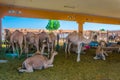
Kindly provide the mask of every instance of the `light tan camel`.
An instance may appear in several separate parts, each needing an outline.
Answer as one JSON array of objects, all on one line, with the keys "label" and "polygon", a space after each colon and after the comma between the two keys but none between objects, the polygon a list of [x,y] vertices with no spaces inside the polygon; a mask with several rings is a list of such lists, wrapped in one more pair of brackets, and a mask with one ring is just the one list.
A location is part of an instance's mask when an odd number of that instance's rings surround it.
[{"label": "light tan camel", "polygon": [[[10,43],[12,44],[13,52],[13,53],[17,50],[18,50],[20,46],[20,52],[18,51],[19,52],[18,56],[19,58],[22,54],[23,50],[23,43],[24,41],[26,44],[26,39],[23,33],[18,30],[17,30],[13,32],[10,38]],[[27,46],[25,45],[24,45],[25,48]],[[16,46],[16,50],[15,48]]]},{"label": "light tan camel", "polygon": [[80,35],[75,31],[71,33],[66,37],[66,43],[65,52],[67,57],[67,50],[70,55],[70,52],[71,44],[77,45],[77,55],[78,53],[77,58],[77,62],[81,61],[80,60],[80,55],[82,46],[82,42],[83,43],[87,44],[91,42],[92,39],[87,39],[82,36],[78,36]]},{"label": "light tan camel", "polygon": [[44,56],[39,53],[35,53],[35,55],[26,59],[23,63],[22,66],[23,67],[18,69],[20,73],[21,72],[33,72],[35,68],[36,69],[40,69],[40,70],[44,68],[45,69],[51,67],[53,67],[54,56],[58,54],[57,52],[53,52],[51,57],[49,60],[48,58]]}]

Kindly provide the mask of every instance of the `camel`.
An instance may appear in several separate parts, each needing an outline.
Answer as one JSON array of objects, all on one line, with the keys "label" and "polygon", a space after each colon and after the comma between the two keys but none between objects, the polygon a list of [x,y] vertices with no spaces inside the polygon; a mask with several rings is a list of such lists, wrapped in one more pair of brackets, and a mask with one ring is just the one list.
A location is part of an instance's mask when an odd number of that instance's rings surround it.
[{"label": "camel", "polygon": [[103,40],[100,40],[99,44],[103,49],[103,47],[107,47],[107,42]]},{"label": "camel", "polygon": [[[23,33],[18,30],[17,30],[13,32],[10,38],[10,43],[12,44],[13,52],[13,53],[17,50],[19,49],[20,46],[20,53],[18,55],[19,58],[22,54],[23,51],[23,42],[26,43],[26,39]],[[25,48],[26,48],[26,44],[24,47]],[[16,50],[15,48],[16,46]]]},{"label": "camel", "polygon": [[117,44],[113,44],[109,46],[105,46],[108,44],[104,41],[100,41],[100,45],[97,47],[96,52],[96,57],[95,55],[94,59],[101,59],[106,60],[105,56],[108,56],[107,52],[108,54],[108,52],[117,51],[119,54],[120,48],[120,46]]},{"label": "camel", "polygon": [[[49,38],[48,42],[49,46],[50,49],[51,47],[51,52],[55,51],[54,50],[55,44],[56,36],[52,31],[50,34],[49,32],[48,38]],[[43,50],[42,49],[42,51],[43,51]]]},{"label": "camel", "polygon": [[120,36],[116,36],[115,38],[115,42],[120,42]]},{"label": "camel", "polygon": [[6,48],[10,48],[10,38],[12,33],[11,33],[9,29],[4,29],[5,33],[5,42]]},{"label": "camel", "polygon": [[[28,33],[24,36],[26,36],[27,44],[26,44],[28,49],[29,45],[34,45],[36,48],[38,53],[39,51],[40,53],[39,46],[39,34],[35,34],[32,32],[26,32]],[[27,52],[28,54],[28,51]]]},{"label": "camel", "polygon": [[106,57],[104,57],[109,55],[106,53],[107,52],[103,50],[103,45],[99,45],[96,50],[96,56],[92,59],[99,59],[106,60]]},{"label": "camel", "polygon": [[42,45],[41,54],[44,54],[44,49],[47,45],[48,51],[48,55],[49,57],[50,49],[50,43],[52,43],[52,40],[48,33],[47,33],[44,31],[42,31],[39,35],[40,44]]},{"label": "camel", "polygon": [[23,63],[21,68],[18,68],[18,71],[21,72],[33,72],[35,68],[36,69],[41,69],[39,70],[44,69],[51,67],[53,67],[54,56],[58,54],[57,52],[52,52],[52,55],[50,59],[48,59],[48,58],[44,56],[39,53],[35,53],[35,55],[26,59]]},{"label": "camel", "polygon": [[[38,54],[39,52],[42,54],[43,54],[45,46],[45,42],[47,44],[48,50],[48,54],[50,51],[50,44],[48,43],[52,43],[52,41],[49,35],[50,34],[48,34],[44,31],[40,32],[42,33],[36,34],[35,34],[31,32],[27,32],[26,37],[27,43],[27,47],[28,49],[28,45],[34,45],[36,47]],[[40,51],[39,47],[40,48],[41,47],[42,48],[41,52]],[[28,51],[27,52],[28,54]]]},{"label": "camel", "polygon": [[54,50],[56,38],[56,35],[52,32],[50,33],[49,34],[51,41],[51,43],[49,40],[49,42],[51,45],[52,50],[50,51],[53,52]]},{"label": "camel", "polygon": [[66,38],[66,43],[65,52],[67,57],[67,50],[70,56],[70,52],[71,44],[77,45],[77,55],[78,53],[77,58],[77,62],[81,61],[80,60],[80,55],[82,47],[82,43],[88,44],[89,43],[90,43],[92,39],[87,39],[82,36],[78,36],[80,35],[75,31],[73,31],[73,32],[69,34]]}]

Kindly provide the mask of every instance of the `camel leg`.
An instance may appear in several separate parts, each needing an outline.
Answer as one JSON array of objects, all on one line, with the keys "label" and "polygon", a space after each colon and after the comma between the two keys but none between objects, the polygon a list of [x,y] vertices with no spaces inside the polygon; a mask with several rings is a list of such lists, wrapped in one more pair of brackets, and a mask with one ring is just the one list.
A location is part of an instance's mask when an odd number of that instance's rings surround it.
[{"label": "camel leg", "polygon": [[48,54],[50,51],[50,45],[51,44],[47,43],[48,47]]},{"label": "camel leg", "polygon": [[65,53],[67,53],[67,49],[68,45],[66,42],[65,49]]},{"label": "camel leg", "polygon": [[69,43],[68,48],[68,52],[70,57],[71,52],[70,54],[70,52],[71,44],[73,43]]},{"label": "camel leg", "polygon": [[19,72],[32,72],[34,71],[30,71],[25,69],[20,69]]},{"label": "camel leg", "polygon": [[28,52],[29,52],[28,48],[29,50],[28,45],[26,41],[26,36],[24,34],[23,38],[24,44],[24,49],[23,50],[25,51],[26,55],[27,59],[28,57]]},{"label": "camel leg", "polygon": [[53,67],[53,64],[44,64],[44,68],[47,69],[45,68]]},{"label": "camel leg", "polygon": [[29,49],[28,44],[25,44],[24,49],[27,59],[28,57]]},{"label": "camel leg", "polygon": [[120,48],[119,46],[118,53],[120,52]]},{"label": "camel leg", "polygon": [[5,50],[6,52],[9,51],[10,46],[9,48],[6,40],[5,40],[4,44],[6,45]]},{"label": "camel leg", "polygon": [[48,47],[48,57],[49,59],[50,49],[50,45],[51,44],[47,43]]},{"label": "camel leg", "polygon": [[18,50],[19,58],[21,56],[23,51],[22,48],[22,41],[19,42],[19,47],[16,48],[19,48],[20,46],[20,54]]},{"label": "camel leg", "polygon": [[52,47],[51,52],[55,51],[54,50],[54,43],[52,41],[52,45],[51,43]]},{"label": "camel leg", "polygon": [[37,49],[36,53],[39,53],[40,52],[39,47],[36,43],[35,45]]},{"label": "camel leg", "polygon": [[67,59],[67,54],[68,44],[66,42],[65,49],[65,56]]},{"label": "camel leg", "polygon": [[15,53],[15,47],[13,41],[12,44],[13,53]]},{"label": "camel leg", "polygon": [[15,43],[15,53],[17,53],[18,54],[18,58],[19,56],[19,47],[17,43]]},{"label": "camel leg", "polygon": [[42,48],[40,53],[43,54],[44,54],[45,43],[44,45],[43,43]]},{"label": "camel leg", "polygon": [[37,49],[37,53],[39,53],[40,52],[39,47],[39,39],[36,39],[35,41],[35,45]]},{"label": "camel leg", "polygon": [[32,66],[28,64],[25,62],[24,65],[26,69],[19,69],[19,72],[33,72],[33,70]]},{"label": "camel leg", "polygon": [[104,51],[105,56],[107,56],[109,55],[105,52],[107,51]]},{"label": "camel leg", "polygon": [[81,61],[80,60],[80,56],[82,45],[81,43],[78,43],[77,47],[78,49],[78,51],[77,62]]},{"label": "camel leg", "polygon": [[6,50],[8,47],[6,39],[4,44],[6,45]]},{"label": "camel leg", "polygon": [[101,55],[103,60],[106,60],[104,53],[103,49]]}]

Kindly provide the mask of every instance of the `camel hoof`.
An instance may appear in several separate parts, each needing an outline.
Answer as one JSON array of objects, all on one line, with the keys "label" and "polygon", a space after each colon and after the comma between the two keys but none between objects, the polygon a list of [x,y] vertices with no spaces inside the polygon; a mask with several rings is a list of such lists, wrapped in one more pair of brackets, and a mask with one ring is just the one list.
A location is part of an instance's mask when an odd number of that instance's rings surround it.
[{"label": "camel hoof", "polygon": [[77,59],[77,62],[80,62],[80,59]]},{"label": "camel hoof", "polygon": [[96,60],[99,59],[100,59],[100,58],[96,56],[92,58]]},{"label": "camel hoof", "polygon": [[16,69],[19,70],[23,68],[19,67]]},{"label": "camel hoof", "polygon": [[22,69],[17,70],[20,72],[24,72],[24,70]]},{"label": "camel hoof", "polygon": [[51,67],[55,66],[53,65],[52,63]]},{"label": "camel hoof", "polygon": [[106,58],[101,58],[104,60],[106,60]]}]

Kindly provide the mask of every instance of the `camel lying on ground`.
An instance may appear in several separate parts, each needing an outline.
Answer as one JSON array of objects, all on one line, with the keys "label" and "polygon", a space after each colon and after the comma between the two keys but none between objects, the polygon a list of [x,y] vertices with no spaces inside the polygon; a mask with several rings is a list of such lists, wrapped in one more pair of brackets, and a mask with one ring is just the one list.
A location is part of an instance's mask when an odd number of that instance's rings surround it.
[{"label": "camel lying on ground", "polygon": [[21,72],[33,72],[35,68],[36,69],[40,69],[40,70],[44,68],[45,69],[51,67],[53,67],[54,56],[58,54],[57,52],[50,53],[52,54],[52,55],[50,59],[48,59],[48,58],[44,56],[39,53],[35,53],[35,55],[26,59],[23,63],[22,66],[23,67],[18,69],[20,73]]},{"label": "camel lying on ground", "polygon": [[96,56],[92,58],[95,59],[99,59],[106,60],[106,56],[108,56],[107,52],[103,50],[103,44],[102,46],[100,45],[99,45],[96,50]]}]

